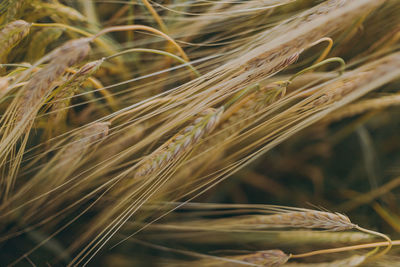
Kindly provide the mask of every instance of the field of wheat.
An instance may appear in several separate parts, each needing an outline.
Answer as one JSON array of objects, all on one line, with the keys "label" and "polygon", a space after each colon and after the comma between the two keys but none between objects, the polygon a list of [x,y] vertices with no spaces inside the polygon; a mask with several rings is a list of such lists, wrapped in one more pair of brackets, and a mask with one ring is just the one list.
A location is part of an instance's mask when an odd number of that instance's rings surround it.
[{"label": "field of wheat", "polygon": [[400,162],[400,0],[0,0],[0,266],[274,266],[400,266]]}]

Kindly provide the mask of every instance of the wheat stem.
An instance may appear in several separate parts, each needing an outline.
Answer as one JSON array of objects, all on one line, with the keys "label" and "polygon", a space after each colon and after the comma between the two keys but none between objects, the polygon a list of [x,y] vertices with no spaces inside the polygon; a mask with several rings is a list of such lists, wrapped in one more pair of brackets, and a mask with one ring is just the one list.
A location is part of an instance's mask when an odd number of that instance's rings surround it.
[{"label": "wheat stem", "polygon": [[135,48],[131,49],[128,49],[105,58],[109,59],[122,55],[129,53],[136,52],[141,52],[157,54],[172,58],[183,64],[187,65],[190,70],[198,77],[202,76],[201,75],[189,62],[180,57],[168,52],[160,50],[155,49],[139,48]]},{"label": "wheat stem", "polygon": [[342,247],[329,249],[318,250],[300,254],[293,254],[292,253],[291,258],[301,258],[314,256],[324,254],[338,253],[343,252],[356,250],[363,249],[381,247],[386,247],[390,246],[390,244],[393,246],[399,246],[400,244],[400,240],[394,240],[390,242],[377,242],[364,244],[349,246]]},{"label": "wheat stem", "polygon": [[102,30],[93,36],[93,40],[95,40],[99,37],[105,34],[112,32],[123,31],[142,30],[154,33],[165,38],[167,40],[174,46],[175,46],[178,51],[181,55],[184,60],[189,62],[190,60],[182,48],[176,42],[176,41],[166,34],[151,27],[143,25],[125,25],[121,26],[116,26],[107,28]]}]

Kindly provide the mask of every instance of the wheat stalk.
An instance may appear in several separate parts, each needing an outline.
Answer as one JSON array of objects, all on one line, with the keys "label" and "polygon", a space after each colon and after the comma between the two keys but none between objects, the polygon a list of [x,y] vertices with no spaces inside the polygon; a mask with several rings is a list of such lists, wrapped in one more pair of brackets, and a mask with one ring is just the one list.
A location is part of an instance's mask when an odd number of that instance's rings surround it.
[{"label": "wheat stalk", "polygon": [[[199,266],[215,266],[226,267],[245,266],[245,263],[247,263],[251,266],[255,266],[276,267],[281,266],[285,264],[289,259],[291,257],[280,250],[266,250],[260,251],[254,253],[237,256],[231,256],[223,257],[219,260],[215,260],[209,259],[192,263]],[[227,260],[234,260],[232,262]]]},{"label": "wheat stalk", "polygon": [[354,267],[362,265],[367,259],[367,255],[354,255],[347,258],[337,260],[329,262],[317,263],[289,263],[284,265],[284,266],[291,267]]}]

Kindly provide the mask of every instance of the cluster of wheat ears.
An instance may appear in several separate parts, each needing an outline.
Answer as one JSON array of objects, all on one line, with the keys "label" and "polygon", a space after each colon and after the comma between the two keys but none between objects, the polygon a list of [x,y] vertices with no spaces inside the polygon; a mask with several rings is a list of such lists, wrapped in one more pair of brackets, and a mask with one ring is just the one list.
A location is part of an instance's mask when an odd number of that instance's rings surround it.
[{"label": "cluster of wheat ears", "polygon": [[[400,62],[400,0],[394,0],[167,0],[163,1],[141,0],[2,0],[0,7],[0,266],[354,266],[400,266],[396,246],[400,241],[392,240],[400,230],[399,199],[393,192],[400,184],[399,172],[400,130],[399,110]],[[335,147],[351,147],[356,134],[361,142],[361,154],[349,150],[340,157],[331,156]],[[368,127],[390,133],[375,147]],[[378,153],[384,156],[391,172],[378,172],[375,167]],[[352,162],[362,162],[361,167],[352,169]]]}]

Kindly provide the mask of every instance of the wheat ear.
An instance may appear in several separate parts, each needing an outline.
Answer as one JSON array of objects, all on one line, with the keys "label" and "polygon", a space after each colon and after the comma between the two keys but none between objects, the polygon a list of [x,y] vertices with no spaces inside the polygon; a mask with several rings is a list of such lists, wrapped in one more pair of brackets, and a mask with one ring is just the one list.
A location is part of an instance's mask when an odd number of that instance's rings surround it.
[{"label": "wheat ear", "polygon": [[[47,98],[53,87],[55,81],[63,74],[66,69],[80,61],[90,52],[89,40],[87,38],[70,41],[55,50],[48,56],[50,63],[35,73],[29,81],[24,85],[19,94],[6,111],[5,119],[6,123],[2,126],[5,134],[2,137],[0,144],[0,153],[3,160],[0,164],[4,165],[8,156],[12,159],[8,162],[11,166],[5,168],[8,174],[4,175],[5,185],[5,198],[13,186],[15,181],[16,174],[29,136],[29,132],[33,124],[36,115]],[[16,156],[15,153],[15,147],[22,136],[23,138]]]},{"label": "wheat ear", "polygon": [[351,117],[365,112],[370,110],[374,110],[387,108],[392,106],[396,106],[400,105],[400,97],[399,93],[394,95],[391,95],[365,100],[360,101],[356,103],[348,105],[331,114],[324,119],[324,122],[332,122],[340,120],[347,117]]},{"label": "wheat ear", "polygon": [[287,228],[285,227],[296,228],[324,229],[335,231],[339,231],[348,230],[356,228],[356,225],[352,223],[348,217],[342,214],[338,213],[334,213],[321,211],[316,211],[311,210],[307,211],[287,212],[284,213],[271,215],[263,215],[255,216],[252,218],[244,219],[243,221],[237,220],[242,224],[248,225],[255,224],[260,228]]},{"label": "wheat ear", "polygon": [[218,123],[223,112],[224,108],[223,107],[216,109],[210,108],[203,112],[192,124],[188,126],[182,131],[175,136],[162,147],[150,155],[141,166],[136,173],[136,176],[143,176],[149,174],[155,170],[163,167],[183,153],[188,151],[195,146],[202,137],[212,132]]},{"label": "wheat ear", "polygon": [[86,18],[79,12],[75,9],[57,2],[52,3],[40,2],[40,5],[35,5],[35,7],[41,10],[42,17],[50,16],[53,15],[57,15],[60,17],[68,18],[68,20],[81,21],[86,21]]},{"label": "wheat ear", "polygon": [[5,63],[6,60],[5,60],[11,49],[17,45],[29,32],[31,25],[31,24],[23,20],[18,20],[10,23],[5,26],[5,27],[1,29],[0,34],[0,44],[1,42],[0,51],[0,63]]},{"label": "wheat ear", "polygon": [[69,105],[73,96],[82,85],[91,76],[99,69],[104,60],[100,59],[86,64],[81,68],[74,74],[65,82],[58,87],[55,92],[54,100],[52,101],[51,116],[51,121],[55,124],[65,121],[68,110],[67,108]]},{"label": "wheat ear", "polygon": [[284,265],[289,259],[291,257],[280,250],[266,250],[264,251],[259,251],[254,253],[237,256],[220,257],[220,260],[208,259],[200,260],[195,264],[201,266],[218,267],[225,267],[246,266],[243,264],[247,263],[252,266],[257,266],[276,267]]},{"label": "wheat ear", "polygon": [[35,115],[42,102],[44,102],[53,87],[54,82],[64,73],[67,68],[72,66],[81,61],[87,56],[90,50],[89,39],[85,38],[73,40],[66,43],[52,52],[49,64],[37,72],[22,89],[21,104],[17,110],[17,122],[21,120],[24,116],[28,115],[30,116]]},{"label": "wheat ear", "polygon": [[214,219],[213,222],[206,220],[197,221],[192,224],[188,223],[183,227],[186,229],[202,229],[201,225],[211,225],[207,230],[216,229],[234,229],[238,230],[243,229],[262,229],[285,228],[296,228],[317,229],[321,229],[333,231],[340,231],[354,229],[358,229],[358,226],[352,223],[348,217],[343,214],[303,209],[288,210],[284,209],[277,209],[276,214],[266,215],[246,215],[238,217],[220,219],[219,218],[217,224]]},{"label": "wheat ear", "polygon": [[9,0],[6,16],[6,21],[8,22],[14,20],[17,16],[19,14],[23,11],[24,7],[31,2],[33,1],[31,0]]}]

